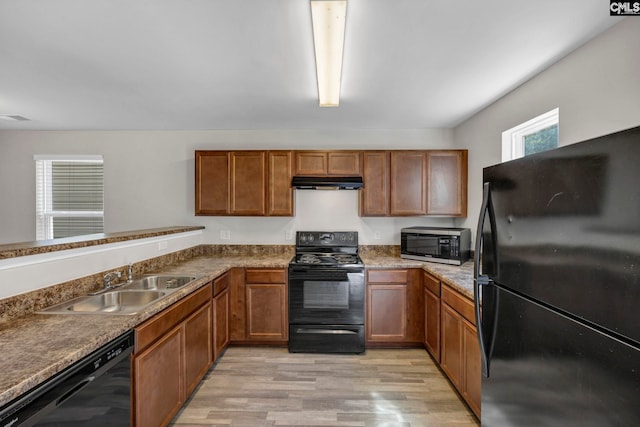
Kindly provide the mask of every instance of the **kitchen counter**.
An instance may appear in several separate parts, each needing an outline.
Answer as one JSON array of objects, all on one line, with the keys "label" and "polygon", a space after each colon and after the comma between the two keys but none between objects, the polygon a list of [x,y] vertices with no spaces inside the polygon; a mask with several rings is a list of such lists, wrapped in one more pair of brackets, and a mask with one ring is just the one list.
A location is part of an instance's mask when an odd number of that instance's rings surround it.
[{"label": "kitchen counter", "polygon": [[0,407],[79,360],[93,351],[141,323],[185,296],[207,284],[208,282],[234,267],[269,268],[286,268],[292,256],[286,255],[250,256],[228,256],[222,257],[202,256],[165,268],[153,273],[186,273],[203,276],[191,284],[169,295],[135,315],[47,314],[35,314],[13,320],[3,324],[0,333],[0,347],[2,351],[0,362]]},{"label": "kitchen counter", "polygon": [[161,228],[109,233],[102,233],[47,240],[6,244],[0,244],[0,259],[11,258],[81,248],[152,237],[165,236],[173,234],[201,230],[205,228],[202,226],[174,226]]},{"label": "kitchen counter", "polygon": [[473,261],[468,261],[460,266],[451,265],[422,261],[403,259],[397,256],[389,255],[366,255],[361,256],[367,269],[382,268],[415,268],[422,269],[426,271],[469,298],[473,301]]},{"label": "kitchen counter", "polygon": [[[0,370],[3,374],[0,380],[0,407],[74,363],[101,346],[131,329],[182,298],[205,285],[211,280],[234,267],[247,268],[287,268],[292,254],[279,254],[249,255],[202,255],[183,262],[177,263],[153,272],[160,274],[194,274],[202,277],[189,285],[173,293],[135,315],[91,315],[87,314],[67,315],[35,314],[12,320],[2,325],[0,332],[0,347],[2,351]],[[470,298],[473,297],[472,262],[467,262],[462,267],[401,259],[397,256],[367,254],[363,259],[367,268],[422,268]]]}]

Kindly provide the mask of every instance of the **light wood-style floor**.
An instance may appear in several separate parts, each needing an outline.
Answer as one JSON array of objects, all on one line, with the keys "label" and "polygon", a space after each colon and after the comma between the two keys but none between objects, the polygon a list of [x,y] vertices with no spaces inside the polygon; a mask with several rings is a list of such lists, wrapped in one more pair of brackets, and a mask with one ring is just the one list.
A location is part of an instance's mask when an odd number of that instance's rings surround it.
[{"label": "light wood-style floor", "polygon": [[230,347],[209,373],[171,425],[178,426],[390,426],[396,427],[435,426],[478,426],[477,421],[424,350],[418,349],[368,349],[365,355],[290,354],[286,348],[254,347]]}]

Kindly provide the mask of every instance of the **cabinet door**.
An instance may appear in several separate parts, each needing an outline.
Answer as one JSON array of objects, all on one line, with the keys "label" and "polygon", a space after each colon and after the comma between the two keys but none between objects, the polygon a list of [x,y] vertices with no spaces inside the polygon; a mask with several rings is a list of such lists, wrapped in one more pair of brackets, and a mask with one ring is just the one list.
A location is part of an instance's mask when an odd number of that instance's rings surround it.
[{"label": "cabinet door", "polygon": [[389,156],[388,152],[382,151],[365,151],[363,154],[363,177],[364,187],[360,192],[360,216],[385,216],[389,215]]},{"label": "cabinet door", "polygon": [[291,184],[293,173],[293,153],[290,151],[272,151],[268,153],[268,195],[267,202],[268,204],[267,215],[272,216],[294,216],[294,200],[293,196],[294,192]]},{"label": "cabinet door", "polygon": [[463,343],[463,317],[446,304],[442,303],[441,307],[442,311],[441,316],[442,321],[441,350],[441,367],[458,390],[462,390],[462,373]]},{"label": "cabinet door", "polygon": [[286,298],[286,286],[283,284],[246,284],[245,288],[246,290],[247,317],[246,321],[247,329],[247,339],[251,340],[270,341],[274,341],[286,340],[288,336],[287,311]]},{"label": "cabinet door", "polygon": [[326,152],[314,151],[297,151],[295,154],[295,175],[322,176],[327,174],[327,156]]},{"label": "cabinet door", "polygon": [[369,284],[367,287],[367,314],[366,335],[367,341],[394,342],[405,341],[407,334],[407,303],[406,298],[407,288],[406,284],[390,284],[386,285],[376,284],[375,285]]},{"label": "cabinet door", "polygon": [[212,362],[212,304],[209,302],[202,307],[185,320],[184,325],[185,353],[185,384],[187,397],[195,389],[210,367]]},{"label": "cabinet door", "polygon": [[230,177],[231,187],[230,212],[232,215],[263,216],[266,214],[266,153],[262,151],[248,151],[246,152],[232,152],[230,155]]},{"label": "cabinet door", "polygon": [[432,292],[425,286],[424,290],[425,310],[425,336],[424,343],[426,348],[436,361],[440,362],[440,319],[441,315],[440,310],[440,297]]},{"label": "cabinet door", "polygon": [[196,177],[195,188],[195,211],[196,215],[227,215],[229,212],[229,164],[227,152],[211,151],[195,151],[195,173]]},{"label": "cabinet door", "polygon": [[437,362],[440,362],[440,335],[441,315],[440,302],[441,284],[439,280],[426,272],[423,272],[424,298],[425,309],[424,316],[425,328],[424,343],[425,347]]},{"label": "cabinet door", "polygon": [[182,343],[183,337],[182,326],[178,326],[133,359],[134,371],[134,426],[139,427],[155,427],[167,425],[180,408],[183,402],[185,393],[183,376],[184,354]]},{"label": "cabinet door", "polygon": [[425,215],[427,213],[426,192],[426,152],[422,151],[392,151],[390,155],[390,215],[395,216]]},{"label": "cabinet door", "polygon": [[327,152],[327,171],[328,175],[347,176],[361,176],[361,169],[360,160],[361,156],[360,152],[346,151]]},{"label": "cabinet door", "polygon": [[229,343],[229,289],[225,289],[215,297],[214,302],[214,360],[217,360],[220,355],[222,354]]},{"label": "cabinet door", "polygon": [[463,364],[463,385],[462,392],[463,396],[477,417],[480,418],[481,398],[481,359],[479,345],[477,337],[477,332],[475,326],[465,320],[463,324],[464,363]]},{"label": "cabinet door", "polygon": [[230,281],[229,286],[229,333],[231,342],[241,342],[246,340],[246,301],[245,278],[245,268],[233,268],[229,274]]},{"label": "cabinet door", "polygon": [[467,212],[467,150],[459,151],[432,151],[428,152],[427,168],[428,172],[427,199],[427,214],[458,216],[466,216]]}]

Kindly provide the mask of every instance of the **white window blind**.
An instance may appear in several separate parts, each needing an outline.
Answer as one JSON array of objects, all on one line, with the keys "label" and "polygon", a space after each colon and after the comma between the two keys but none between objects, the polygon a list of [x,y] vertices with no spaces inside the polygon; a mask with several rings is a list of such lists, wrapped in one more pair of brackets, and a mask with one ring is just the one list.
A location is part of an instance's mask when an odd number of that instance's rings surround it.
[{"label": "white window blind", "polygon": [[104,185],[103,160],[101,156],[34,156],[36,167],[36,236],[38,240],[58,238],[97,233],[102,233],[104,229]]}]

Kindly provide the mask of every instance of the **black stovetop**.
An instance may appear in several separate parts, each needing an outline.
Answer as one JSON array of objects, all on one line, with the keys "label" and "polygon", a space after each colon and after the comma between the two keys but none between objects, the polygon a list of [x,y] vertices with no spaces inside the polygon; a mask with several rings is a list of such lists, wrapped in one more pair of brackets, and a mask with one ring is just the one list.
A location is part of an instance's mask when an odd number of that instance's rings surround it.
[{"label": "black stovetop", "polygon": [[327,265],[334,266],[347,265],[362,264],[362,262],[357,254],[331,253],[302,253],[295,256],[291,263],[298,265]]},{"label": "black stovetop", "polygon": [[296,233],[296,254],[291,263],[293,265],[316,266],[360,266],[363,264],[358,254],[358,236],[357,232],[311,232],[305,231]]}]

